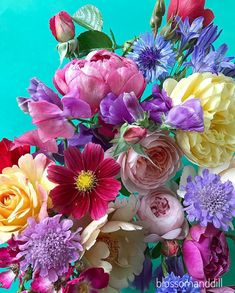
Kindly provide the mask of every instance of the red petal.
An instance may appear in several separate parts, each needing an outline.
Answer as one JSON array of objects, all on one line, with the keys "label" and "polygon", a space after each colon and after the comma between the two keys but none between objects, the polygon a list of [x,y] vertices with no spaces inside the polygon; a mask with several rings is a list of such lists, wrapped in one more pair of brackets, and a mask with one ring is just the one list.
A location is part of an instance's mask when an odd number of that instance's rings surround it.
[{"label": "red petal", "polygon": [[120,166],[115,160],[111,158],[106,158],[108,159],[103,160],[98,167],[96,173],[97,174],[99,178],[113,177],[117,175],[118,174],[120,170]]},{"label": "red petal", "polygon": [[[79,219],[86,215],[87,211],[88,212],[90,205],[90,196],[85,194],[86,195],[81,196],[81,194],[73,203],[72,213],[73,217]],[[92,193],[91,196],[92,198]]]},{"label": "red petal", "polygon": [[86,145],[82,154],[83,159],[86,170],[88,170],[95,171],[100,163],[103,161],[104,157],[104,152],[101,146],[97,144],[91,143],[90,143]]},{"label": "red petal", "polygon": [[65,158],[65,164],[67,168],[72,170],[73,172],[78,173],[82,170],[83,170],[83,161],[81,153],[79,149],[75,147],[69,147],[69,148],[65,150],[64,154]]},{"label": "red petal", "polygon": [[115,199],[117,197],[118,193],[121,188],[121,183],[115,179],[111,178],[107,178],[99,180],[98,185],[96,188],[96,192],[99,197],[103,200],[107,201],[111,201]]},{"label": "red petal", "polygon": [[202,15],[204,18],[204,26],[207,26],[208,25],[213,21],[214,17],[214,13],[209,9],[205,9],[204,12],[204,14]]},{"label": "red petal", "polygon": [[64,207],[68,207],[69,205],[73,205],[73,203],[76,198],[79,194],[74,185],[70,184],[62,184],[64,185],[59,185],[54,188],[50,193],[51,199],[52,197],[53,204],[60,212],[64,205]]},{"label": "red petal", "polygon": [[62,184],[73,184],[75,183],[75,179],[76,174],[67,168],[62,166],[59,166],[53,165],[48,167],[48,179],[53,182],[55,183]]},{"label": "red petal", "polygon": [[97,220],[104,216],[106,213],[108,209],[108,202],[101,199],[95,191],[94,192],[93,196],[91,196],[91,202],[90,213],[91,217],[93,220]]}]

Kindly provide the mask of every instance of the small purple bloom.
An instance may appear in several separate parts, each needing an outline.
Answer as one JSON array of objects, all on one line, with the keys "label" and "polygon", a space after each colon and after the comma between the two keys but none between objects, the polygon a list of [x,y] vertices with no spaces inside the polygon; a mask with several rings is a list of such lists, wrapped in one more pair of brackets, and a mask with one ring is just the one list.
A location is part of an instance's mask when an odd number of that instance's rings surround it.
[{"label": "small purple bloom", "polygon": [[149,113],[150,117],[153,121],[157,123],[161,123],[163,114],[166,115],[172,107],[172,100],[167,94],[165,91],[160,89],[158,85],[154,85],[152,91],[152,98],[149,100],[142,102],[141,105],[144,110]]},{"label": "small purple bloom", "polygon": [[215,24],[210,24],[210,25],[204,28],[201,32],[199,37],[198,38],[196,45],[197,46],[202,49],[206,50],[210,50],[210,47],[211,49],[213,43],[217,40],[220,35],[222,31],[221,29],[218,33],[218,26],[214,25]]},{"label": "small purple bloom", "polygon": [[134,42],[133,47],[133,52],[129,53],[128,56],[131,59],[138,65],[140,71],[141,71],[148,82],[152,82],[158,79],[163,78],[167,75],[169,68],[174,64],[175,60],[175,52],[173,51],[173,47],[172,43],[160,35],[158,35],[155,37],[153,33],[146,33],[141,35],[138,40]]},{"label": "small purple bloom", "polygon": [[28,89],[28,93],[30,94],[30,98],[26,98],[22,97],[17,98],[18,104],[22,111],[28,113],[29,111],[28,107],[28,103],[32,101],[35,102],[42,101],[46,101],[56,105],[60,108],[62,108],[62,104],[60,99],[59,97],[53,90],[46,86],[46,85],[36,78],[32,78],[30,81],[30,85]]},{"label": "small purple bloom", "polygon": [[190,26],[189,18],[187,16],[184,21],[180,20],[179,21],[179,30],[176,31],[181,35],[181,40],[180,47],[181,51],[191,40],[194,40],[198,38],[203,27],[203,23],[204,19],[203,17],[199,17],[194,20]]},{"label": "small purple bloom", "polygon": [[184,203],[187,214],[189,221],[199,221],[202,226],[207,226],[210,222],[217,228],[221,228],[227,231],[232,222],[232,220],[235,215],[235,191],[232,182],[228,181],[222,182],[219,175],[210,173],[208,169],[204,169],[201,176],[197,176],[193,179],[190,175],[187,179],[187,184],[185,187],[186,195],[185,193]]},{"label": "small purple bloom", "polygon": [[152,279],[152,260],[147,257],[146,257],[143,265],[143,269],[139,276],[135,276],[135,277],[134,281],[131,284],[132,287],[138,290],[143,293],[144,292],[148,289]]},{"label": "small purple bloom", "polygon": [[170,110],[166,117],[165,124],[172,127],[173,128],[179,129],[187,131],[192,131],[203,132],[204,130],[204,125],[203,110],[202,108],[200,99],[193,98],[186,101],[182,104],[174,107]]},{"label": "small purple bloom", "polygon": [[79,229],[75,232],[70,232],[73,225],[72,220],[65,219],[61,221],[61,215],[57,215],[51,218],[47,217],[38,224],[33,217],[28,219],[28,227],[16,238],[23,244],[19,244],[20,253],[16,256],[20,258],[20,266],[22,271],[26,271],[29,266],[32,266],[33,271],[38,273],[40,277],[47,278],[52,282],[56,282],[58,278],[63,276],[68,272],[69,264],[78,260],[80,256],[80,253],[83,249],[81,243],[81,238],[79,233],[81,229]]},{"label": "small purple bloom", "polygon": [[130,124],[139,119],[143,119],[143,110],[140,105],[138,99],[133,92],[131,93],[125,93],[118,96],[116,96],[112,93],[110,93],[101,101],[100,106],[100,110],[101,116],[104,122],[108,124],[114,125],[118,125],[123,123],[126,122],[130,123]]},{"label": "small purple bloom", "polygon": [[[182,258],[178,256],[174,256],[172,257],[167,257],[166,259],[166,263],[168,270],[168,272],[173,272],[175,275],[180,276],[182,277],[184,274],[184,266],[182,260]],[[156,277],[158,280],[162,280],[164,277],[163,268],[162,270],[162,265],[159,265],[156,269],[153,276],[156,281]]]}]

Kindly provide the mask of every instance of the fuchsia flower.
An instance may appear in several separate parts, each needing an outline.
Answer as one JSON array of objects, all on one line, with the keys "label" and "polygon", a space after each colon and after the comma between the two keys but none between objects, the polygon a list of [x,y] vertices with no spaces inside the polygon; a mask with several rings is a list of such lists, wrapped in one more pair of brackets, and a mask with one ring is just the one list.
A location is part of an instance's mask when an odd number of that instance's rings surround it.
[{"label": "fuchsia flower", "polygon": [[68,282],[63,290],[63,293],[88,292],[86,293],[96,293],[100,292],[99,290],[107,287],[109,282],[109,274],[104,272],[104,268],[89,268],[81,273],[78,278],[76,278]]},{"label": "fuchsia flower", "polygon": [[80,150],[75,147],[69,147],[65,152],[65,167],[61,166],[53,166],[48,169],[48,179],[57,184],[58,184],[51,192],[51,196],[53,201],[54,207],[63,214],[71,214],[76,218],[82,218],[88,211],[93,219],[98,219],[105,215],[107,211],[109,202],[115,199],[121,187],[120,183],[114,178],[118,173],[120,168],[118,163],[114,159],[110,158],[104,159],[104,151],[100,145],[89,143],[84,149],[83,153],[81,154]]},{"label": "fuchsia flower", "polygon": [[105,50],[101,50],[90,53],[84,60],[74,60],[69,63],[62,69],[58,69],[54,77],[54,83],[59,92],[64,95],[72,91],[79,93],[80,99],[84,100],[91,106],[93,115],[99,110],[99,105],[102,99],[110,92],[117,96],[125,92],[127,93],[134,92],[138,99],[142,94],[146,85],[143,75],[139,71],[136,64],[131,60],[119,56],[114,53]]}]

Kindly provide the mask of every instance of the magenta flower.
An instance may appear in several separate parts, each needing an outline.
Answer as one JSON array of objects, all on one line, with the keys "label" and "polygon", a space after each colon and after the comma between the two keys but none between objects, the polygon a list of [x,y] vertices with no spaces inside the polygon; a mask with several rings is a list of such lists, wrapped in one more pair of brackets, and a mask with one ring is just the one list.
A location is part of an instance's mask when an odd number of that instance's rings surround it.
[{"label": "magenta flower", "polygon": [[72,280],[67,283],[65,288],[63,289],[63,293],[86,292],[89,293],[97,293],[101,291],[99,290],[105,288],[108,286],[109,280],[109,274],[104,272],[104,268],[89,268],[81,273],[78,278]]},{"label": "magenta flower", "polygon": [[55,208],[63,214],[71,214],[76,218],[80,218],[89,213],[94,220],[98,219],[105,215],[107,211],[109,202],[115,199],[121,187],[120,182],[114,178],[118,173],[120,168],[119,164],[114,159],[110,158],[104,159],[104,151],[100,145],[90,143],[85,146],[83,153],[75,147],[70,147],[64,152],[65,158],[65,167],[61,166],[48,167],[48,179],[58,185],[50,193]]}]

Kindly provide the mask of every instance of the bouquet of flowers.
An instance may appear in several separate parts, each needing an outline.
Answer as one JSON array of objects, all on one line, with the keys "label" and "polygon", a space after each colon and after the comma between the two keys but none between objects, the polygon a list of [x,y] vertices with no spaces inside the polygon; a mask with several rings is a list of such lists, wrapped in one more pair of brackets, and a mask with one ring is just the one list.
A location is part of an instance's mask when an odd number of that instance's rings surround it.
[{"label": "bouquet of flowers", "polygon": [[[166,10],[164,0],[157,0],[151,19],[151,29],[119,46],[113,31],[107,34],[102,31],[103,21],[101,12],[94,5],[84,5],[71,17],[65,10],[50,19],[50,28],[57,41],[61,64],[53,79],[56,90],[50,88],[37,78],[33,78],[28,89],[29,97],[20,97],[16,100],[23,112],[31,116],[35,128],[11,141],[5,138],[0,143],[0,242],[5,245],[0,248],[0,279],[1,287],[9,290],[14,280],[18,280],[19,287],[17,292],[40,293],[105,292],[112,293],[119,292],[124,288],[134,288],[141,292],[169,292],[234,292],[232,287],[215,288],[223,274],[230,269],[230,257],[227,238],[235,238],[229,230],[233,228],[232,220],[235,215],[235,161],[233,156],[235,149],[235,67],[232,57],[226,57],[228,48],[225,43],[218,47],[213,44],[219,37],[221,32],[213,22],[214,16],[211,10],[205,9],[203,0],[171,0],[168,10],[166,23],[161,25]],[[75,38],[75,24],[80,25],[80,34]]]}]

